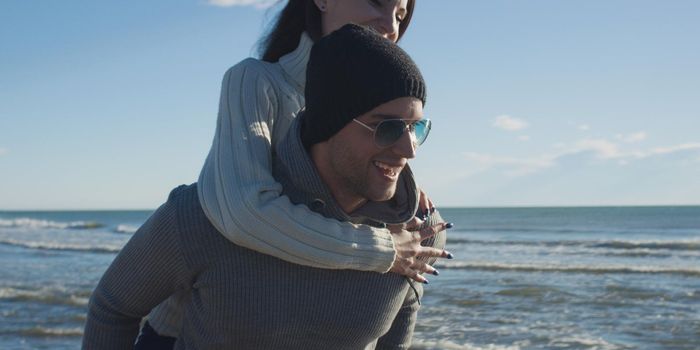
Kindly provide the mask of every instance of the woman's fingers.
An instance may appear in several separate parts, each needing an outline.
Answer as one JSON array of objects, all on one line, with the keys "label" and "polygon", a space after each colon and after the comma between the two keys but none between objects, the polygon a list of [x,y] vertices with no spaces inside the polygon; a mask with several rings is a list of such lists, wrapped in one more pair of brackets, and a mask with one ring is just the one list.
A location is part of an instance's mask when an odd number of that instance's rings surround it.
[{"label": "woman's fingers", "polygon": [[432,208],[432,202],[427,195],[422,189],[419,189],[419,213],[422,214],[428,211]]},{"label": "woman's fingers", "polygon": [[[417,260],[414,258],[401,258],[397,256],[397,258],[394,262],[390,271],[410,278],[418,282],[428,284],[428,279],[421,275],[424,273],[439,276],[439,271],[427,263]],[[443,250],[431,248],[426,248],[420,251],[420,256],[427,256],[440,257],[452,259],[452,254]]]},{"label": "woman's fingers", "polygon": [[[421,246],[420,243],[425,240],[433,236],[439,232],[447,228],[451,227],[451,223],[441,223],[429,226],[417,231],[410,231],[396,227],[391,229],[394,240],[394,247],[397,253],[397,257],[406,258],[417,257],[415,256],[424,255],[420,253],[429,249],[431,251],[442,251],[437,249]],[[429,256],[448,257],[430,254],[425,256]]]},{"label": "woman's fingers", "polygon": [[439,275],[439,271],[432,266],[426,263],[416,260],[412,267],[414,270],[419,271],[423,273],[431,274],[437,276]]},{"label": "woman's fingers", "polygon": [[420,251],[418,252],[418,256],[423,257],[428,257],[443,258],[452,259],[455,257],[448,251],[444,250],[435,248],[427,247],[422,247]]},{"label": "woman's fingers", "polygon": [[428,226],[419,230],[410,228],[422,226],[423,221],[418,218],[414,218],[403,226],[407,228],[403,228],[399,225],[393,225],[389,227],[393,237],[394,243],[394,247],[397,253],[390,271],[402,275],[406,276],[418,282],[424,283],[428,283],[427,279],[420,274],[424,273],[436,275],[440,274],[436,269],[424,262],[415,258],[420,257],[431,257],[453,259],[452,253],[444,250],[431,247],[425,247],[421,246],[421,242],[428,238],[432,237],[439,232],[453,226],[449,223],[441,223]]},{"label": "woman's fingers", "polygon": [[417,215],[415,216],[410,220],[404,224],[404,229],[410,231],[417,231],[423,225],[424,221],[423,219],[419,218],[417,213]]},{"label": "woman's fingers", "polygon": [[[439,271],[433,267],[425,263],[418,261],[413,261],[410,265],[406,266],[395,266],[389,271],[401,274],[421,283],[428,283],[428,279],[423,276],[422,273],[430,274],[435,276],[439,276]],[[408,264],[408,261],[403,262]]]},{"label": "woman's fingers", "polygon": [[426,220],[431,214],[435,212],[435,207],[434,203],[422,189],[419,189],[419,208],[416,216],[420,217],[422,220]]},{"label": "woman's fingers", "polygon": [[423,276],[422,276],[418,270],[410,270],[412,271],[411,276],[408,276],[411,278],[416,281],[421,283],[428,284],[428,280]]},{"label": "woman's fingers", "polygon": [[390,271],[398,274],[403,275],[416,281],[422,283],[427,283],[427,279],[420,274],[422,272],[413,268],[417,266],[414,258],[399,258],[398,255],[394,262]]},{"label": "woman's fingers", "polygon": [[438,224],[433,225],[422,228],[419,232],[420,241],[424,241],[424,240],[434,236],[435,235],[439,232],[445,230],[448,224],[443,222]]}]

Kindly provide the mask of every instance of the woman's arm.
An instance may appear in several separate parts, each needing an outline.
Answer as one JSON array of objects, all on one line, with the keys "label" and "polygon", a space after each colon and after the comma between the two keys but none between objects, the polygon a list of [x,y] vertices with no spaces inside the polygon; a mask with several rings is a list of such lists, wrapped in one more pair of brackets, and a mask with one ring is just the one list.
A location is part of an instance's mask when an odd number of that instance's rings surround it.
[{"label": "woman's arm", "polygon": [[82,349],[132,349],[138,332],[141,319],[156,305],[181,288],[185,288],[188,270],[183,259],[176,231],[174,209],[168,202],[158,209],[134,235],[121,251],[107,270],[90,298],[88,314],[83,339]]},{"label": "woman's arm", "polygon": [[304,206],[292,204],[287,197],[281,196],[281,187],[271,175],[271,152],[273,128],[282,121],[275,120],[290,96],[280,96],[273,85],[275,77],[266,71],[261,62],[250,59],[242,62],[228,71],[224,77],[215,139],[199,179],[199,197],[207,217],[220,232],[234,243],[293,263],[321,268],[336,269],[349,269],[385,272],[391,268],[395,255],[392,237],[388,230],[355,225],[325,218]]}]

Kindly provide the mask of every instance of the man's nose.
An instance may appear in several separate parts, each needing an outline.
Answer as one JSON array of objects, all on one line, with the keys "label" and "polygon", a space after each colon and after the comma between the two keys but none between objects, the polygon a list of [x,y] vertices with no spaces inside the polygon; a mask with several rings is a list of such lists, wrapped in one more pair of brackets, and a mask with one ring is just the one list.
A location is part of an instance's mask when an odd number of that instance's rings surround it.
[{"label": "man's nose", "polygon": [[410,159],[414,159],[416,154],[417,144],[414,134],[406,130],[399,140],[392,146],[392,151],[403,158]]}]

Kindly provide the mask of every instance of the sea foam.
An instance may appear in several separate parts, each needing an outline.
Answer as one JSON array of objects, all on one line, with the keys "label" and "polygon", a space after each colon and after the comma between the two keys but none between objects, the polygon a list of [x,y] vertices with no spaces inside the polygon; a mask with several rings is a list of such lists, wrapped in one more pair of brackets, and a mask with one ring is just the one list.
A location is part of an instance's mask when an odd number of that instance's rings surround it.
[{"label": "sea foam", "polygon": [[96,244],[74,243],[64,243],[52,241],[25,241],[8,238],[0,238],[0,244],[43,250],[68,251],[90,252],[97,253],[116,253],[121,250],[122,246],[114,244]]},{"label": "sea foam", "polygon": [[10,220],[4,219],[0,219],[0,227],[20,228],[41,229],[51,228],[54,229],[92,229],[104,227],[104,224],[98,222],[90,221],[59,222],[47,220],[43,220],[28,218],[16,218]]}]

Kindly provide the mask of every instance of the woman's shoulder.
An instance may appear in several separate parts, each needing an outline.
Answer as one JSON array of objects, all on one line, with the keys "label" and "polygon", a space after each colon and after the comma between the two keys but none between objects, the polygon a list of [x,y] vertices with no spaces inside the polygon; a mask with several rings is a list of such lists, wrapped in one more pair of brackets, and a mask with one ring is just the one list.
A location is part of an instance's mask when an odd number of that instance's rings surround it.
[{"label": "woman's shoulder", "polygon": [[252,78],[257,80],[270,81],[278,80],[283,76],[279,66],[277,64],[264,61],[250,57],[243,60],[234,65],[227,70],[225,76],[230,77]]}]

